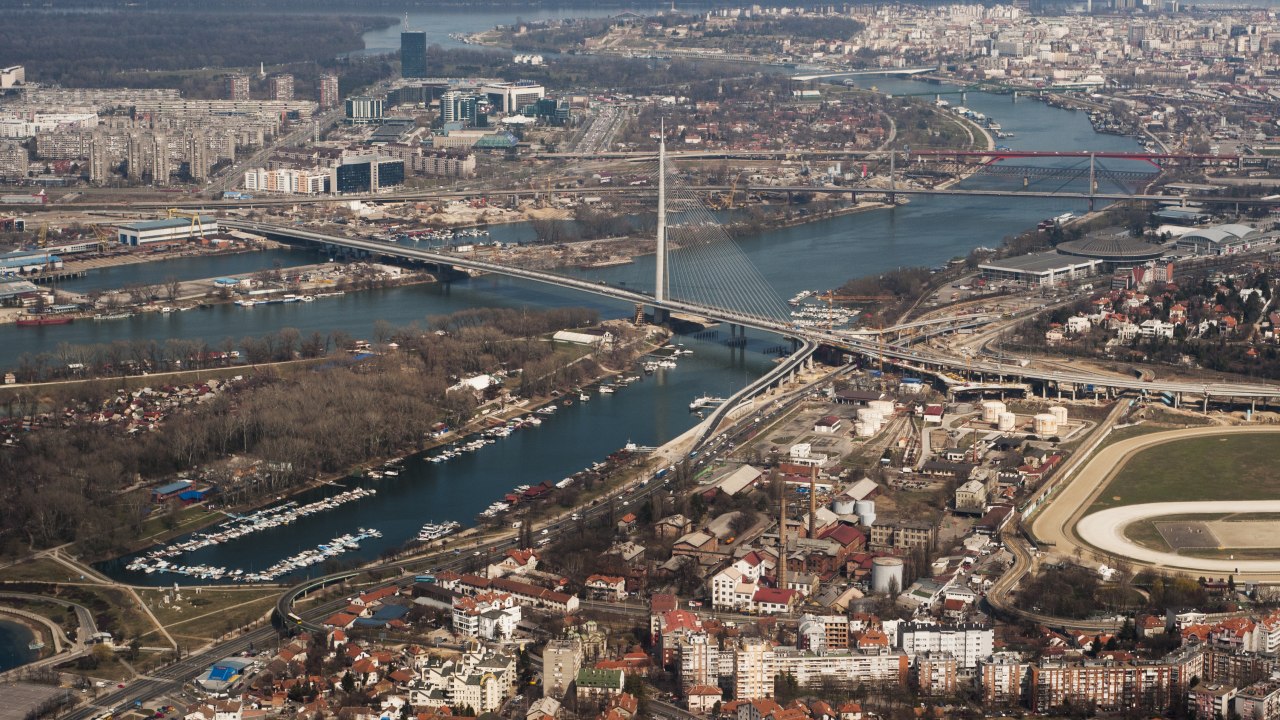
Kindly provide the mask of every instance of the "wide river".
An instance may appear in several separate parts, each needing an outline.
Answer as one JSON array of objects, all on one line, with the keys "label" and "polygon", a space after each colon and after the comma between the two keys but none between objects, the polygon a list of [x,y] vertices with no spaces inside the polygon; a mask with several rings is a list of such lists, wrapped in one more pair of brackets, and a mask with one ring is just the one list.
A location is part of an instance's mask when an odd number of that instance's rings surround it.
[{"label": "wide river", "polygon": [[[715,339],[681,339],[693,352],[673,369],[662,371],[611,396],[597,395],[545,419],[541,427],[522,430],[474,453],[439,465],[412,458],[401,475],[363,483],[378,490],[377,495],[276,528],[187,554],[179,562],[254,571],[361,527],[378,529],[384,537],[365,541],[341,559],[369,559],[412,538],[424,522],[456,519],[469,524],[477,513],[513,486],[559,480],[631,442],[656,446],[689,428],[697,419],[688,412],[688,402],[700,394],[726,395],[767,369],[773,357],[761,351],[780,342],[776,337],[754,337],[744,353],[731,350]],[[1080,200],[920,197],[893,210],[876,210],[741,238],[739,246],[783,299],[803,289],[834,288],[850,278],[910,265],[937,265],[979,246],[991,246],[1045,218],[1086,209]],[[126,339],[202,338],[213,344],[293,326],[303,332],[343,330],[357,337],[369,337],[377,319],[399,325],[423,321],[428,316],[476,306],[539,307],[574,305],[596,307],[607,317],[626,317],[631,307],[554,288],[491,276],[446,285],[428,285],[354,294],[307,303],[243,309],[233,306],[99,323],[78,322],[69,326],[37,328],[0,327],[0,366],[13,366],[21,353],[54,352],[58,345]],[[1086,115],[1004,96],[970,93],[962,103],[997,120],[1016,137],[1000,141],[1015,149],[1125,151],[1140,149],[1134,139],[1094,134]],[[294,250],[215,258],[200,258],[121,268],[68,285],[85,289],[169,276],[196,278],[323,260],[315,251]],[[411,24],[432,29],[432,42],[445,40],[448,32],[478,30],[515,19],[496,14],[462,17],[449,14],[410,16]],[[632,264],[597,272],[593,277],[643,288],[652,287],[652,256]],[[119,563],[110,563],[104,569],[120,579],[149,584],[193,583],[188,576],[130,573]],[[936,87],[906,80],[875,78],[864,83],[894,94],[927,92]],[[960,187],[996,187],[1022,184],[1014,178],[973,178]],[[496,229],[495,237],[521,240],[533,235],[527,226]],[[336,492],[327,487],[299,499],[304,501]],[[1063,182],[1032,179],[1044,187],[1059,187]]]}]

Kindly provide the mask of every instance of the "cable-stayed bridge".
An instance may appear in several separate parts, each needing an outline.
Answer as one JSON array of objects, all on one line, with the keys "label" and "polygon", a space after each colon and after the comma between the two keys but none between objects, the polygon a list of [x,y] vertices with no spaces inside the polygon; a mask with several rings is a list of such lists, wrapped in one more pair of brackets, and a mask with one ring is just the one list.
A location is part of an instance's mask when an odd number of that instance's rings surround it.
[{"label": "cable-stayed bridge", "polygon": [[963,371],[990,379],[1040,383],[1045,387],[1084,387],[1103,392],[1133,390],[1205,397],[1259,399],[1280,398],[1280,385],[1253,383],[1151,381],[1085,371],[1024,367],[1020,363],[950,355],[930,348],[883,341],[884,336],[928,327],[931,335],[998,320],[997,316],[969,315],[913,322],[876,331],[850,331],[801,326],[791,320],[790,310],[692,189],[671,181],[661,154],[657,169],[658,213],[654,290],[647,292],[570,274],[501,263],[468,255],[373,239],[317,232],[305,228],[244,220],[220,220],[226,226],[287,239],[298,240],[380,256],[396,257],[440,266],[480,271],[579,291],[651,309],[659,322],[673,312],[729,324],[733,335],[746,327],[790,338],[799,352],[752,386],[759,390],[791,373],[817,346],[825,345],[900,366],[914,372],[939,375],[951,371]]}]

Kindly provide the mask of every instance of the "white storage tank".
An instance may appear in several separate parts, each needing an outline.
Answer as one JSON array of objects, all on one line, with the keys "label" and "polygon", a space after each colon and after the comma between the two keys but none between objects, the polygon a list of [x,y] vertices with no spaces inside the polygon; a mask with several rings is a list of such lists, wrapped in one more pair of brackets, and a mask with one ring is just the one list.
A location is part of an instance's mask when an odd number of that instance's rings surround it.
[{"label": "white storage tank", "polygon": [[877,420],[860,420],[855,423],[855,435],[861,437],[870,437],[878,433],[881,427],[881,423]]},{"label": "white storage tank", "polygon": [[1055,435],[1058,431],[1058,420],[1054,415],[1047,413],[1041,413],[1034,416],[1033,421],[1033,432],[1037,435]]},{"label": "white storage tank", "polygon": [[856,514],[856,504],[854,500],[845,495],[841,495],[834,499],[831,504],[831,509],[835,514],[840,515],[847,516]]},{"label": "white storage tank", "polygon": [[883,416],[880,412],[874,409],[868,407],[866,408],[859,408],[857,411],[857,420],[864,421],[880,421]]},{"label": "white storage tank", "polygon": [[855,511],[859,519],[860,524],[867,526],[874,524],[876,517],[874,500],[861,500],[856,502]]},{"label": "white storage tank", "polygon": [[1016,425],[1016,415],[1011,412],[1001,412],[997,417],[997,429],[1001,431],[1013,431]]},{"label": "white storage tank", "polygon": [[982,416],[983,422],[995,424],[998,420],[999,414],[1006,411],[1006,406],[1004,402],[991,400],[982,402]]},{"label": "white storage tank", "polygon": [[892,415],[895,410],[895,405],[893,401],[887,400],[875,400],[868,402],[867,408],[885,417]]},{"label": "white storage tank", "polygon": [[1055,417],[1059,426],[1066,424],[1068,420],[1068,411],[1066,407],[1060,406],[1051,406],[1047,412]]},{"label": "white storage tank", "polygon": [[871,578],[872,591],[876,593],[888,593],[894,586],[900,593],[904,588],[904,565],[902,559],[895,557],[886,557],[873,558]]}]

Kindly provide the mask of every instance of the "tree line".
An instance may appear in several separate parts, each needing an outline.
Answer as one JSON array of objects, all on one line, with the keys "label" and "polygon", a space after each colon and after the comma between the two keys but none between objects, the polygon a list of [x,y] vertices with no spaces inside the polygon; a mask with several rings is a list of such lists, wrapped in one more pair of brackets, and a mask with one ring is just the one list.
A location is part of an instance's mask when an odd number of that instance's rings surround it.
[{"label": "tree line", "polygon": [[263,62],[269,67],[291,64],[303,60],[313,63],[363,48],[362,33],[394,24],[393,18],[323,15],[218,13],[208,12],[156,12],[134,9],[105,9],[99,12],[62,12],[26,8],[6,11],[6,21],[0,24],[0,65],[25,64],[29,81],[73,87],[173,87],[174,78],[166,73],[197,70],[198,84],[221,84],[216,71],[226,68],[256,68]]},{"label": "tree line", "polygon": [[[575,386],[598,370],[592,362],[566,363],[544,336],[551,331],[595,322],[595,311],[576,309],[549,310],[479,309],[431,319],[428,327],[384,328],[387,338],[400,344],[399,350],[358,360],[346,353],[335,353],[330,362],[286,373],[264,367],[210,400],[174,411],[152,431],[129,433],[118,425],[58,419],[95,411],[117,395],[114,382],[86,383],[69,390],[25,394],[23,400],[6,404],[7,414],[34,421],[40,412],[44,427],[20,435],[0,456],[0,547],[9,552],[76,541],[84,553],[97,556],[120,552],[141,532],[144,521],[155,512],[146,487],[179,472],[191,472],[221,489],[226,504],[247,504],[285,492],[319,476],[343,473],[372,460],[419,449],[437,422],[456,427],[470,418],[480,399],[469,391],[450,391],[460,378],[476,373],[505,373],[518,387],[521,375],[537,377],[521,393]],[[223,461],[234,455],[262,462],[256,476],[238,480]]]}]

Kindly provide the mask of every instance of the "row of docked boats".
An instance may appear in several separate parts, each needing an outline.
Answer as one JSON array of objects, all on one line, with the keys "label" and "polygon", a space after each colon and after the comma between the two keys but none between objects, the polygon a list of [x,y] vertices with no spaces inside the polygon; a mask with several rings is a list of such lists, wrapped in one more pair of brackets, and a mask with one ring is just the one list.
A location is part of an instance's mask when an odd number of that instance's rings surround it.
[{"label": "row of docked boats", "polygon": [[424,542],[430,542],[442,538],[459,530],[463,526],[457,521],[452,520],[441,523],[428,523],[423,526],[419,532],[418,536],[418,540]]},{"label": "row of docked boats", "polygon": [[128,569],[138,572],[176,574],[202,580],[241,582],[268,582],[319,563],[336,556],[359,548],[360,542],[366,539],[382,537],[382,533],[375,529],[360,528],[354,533],[344,534],[314,548],[303,551],[280,561],[263,571],[246,572],[242,569],[229,569],[224,566],[198,565],[184,565],[159,557],[138,557],[129,564]]},{"label": "row of docked boats", "polygon": [[193,552],[266,530],[291,524],[300,518],[335,508],[376,494],[376,490],[356,487],[323,499],[304,504],[291,501],[244,515],[231,515],[230,519],[213,531],[193,533],[184,540],[151,551],[144,556],[137,557],[127,566],[128,570],[151,572],[147,567],[154,567],[154,560],[172,558],[187,552]]},{"label": "row of docked boats", "polygon": [[523,428],[541,426],[542,419],[533,415],[508,420],[505,424],[490,428],[470,437],[446,447],[441,451],[426,458],[431,463],[441,463],[478,450],[486,445],[495,443],[498,438],[506,437]]}]

